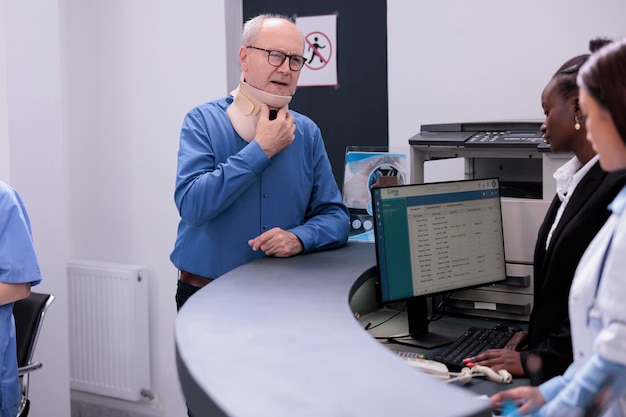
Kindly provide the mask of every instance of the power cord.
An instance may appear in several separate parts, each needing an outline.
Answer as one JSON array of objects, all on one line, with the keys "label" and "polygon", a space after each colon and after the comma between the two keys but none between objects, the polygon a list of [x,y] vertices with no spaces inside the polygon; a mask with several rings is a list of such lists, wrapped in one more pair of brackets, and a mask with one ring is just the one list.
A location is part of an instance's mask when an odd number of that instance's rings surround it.
[{"label": "power cord", "polygon": [[[384,324],[396,317],[407,309],[407,304],[405,303],[404,307],[386,319],[374,325],[373,326],[372,322],[368,322],[364,328],[366,330],[371,330]],[[388,337],[375,337],[378,339],[385,339]]]},{"label": "power cord", "polygon": [[[445,315],[445,307],[447,299],[451,297],[453,293],[449,293],[442,296],[442,297],[438,304],[432,308],[432,314],[428,320],[428,324],[427,325],[440,319]],[[415,346],[411,343],[403,343],[400,339],[411,339],[413,334],[407,333],[408,334],[389,336],[378,336],[374,339],[385,340],[391,343],[395,343],[410,346]],[[371,330],[388,322],[406,310],[409,303],[405,303],[402,309],[401,309],[388,318],[376,324],[372,324],[372,322],[367,323],[364,328],[366,330]]]}]

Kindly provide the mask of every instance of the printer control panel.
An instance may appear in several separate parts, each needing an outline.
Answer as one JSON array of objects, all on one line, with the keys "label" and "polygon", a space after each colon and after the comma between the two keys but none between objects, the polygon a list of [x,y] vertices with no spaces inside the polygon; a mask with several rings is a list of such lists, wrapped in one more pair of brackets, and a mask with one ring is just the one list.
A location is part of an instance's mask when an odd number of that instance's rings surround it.
[{"label": "printer control panel", "polygon": [[465,147],[500,147],[504,146],[537,148],[536,147],[544,143],[542,132],[522,132],[500,131],[488,131],[484,132],[477,132],[465,141]]}]

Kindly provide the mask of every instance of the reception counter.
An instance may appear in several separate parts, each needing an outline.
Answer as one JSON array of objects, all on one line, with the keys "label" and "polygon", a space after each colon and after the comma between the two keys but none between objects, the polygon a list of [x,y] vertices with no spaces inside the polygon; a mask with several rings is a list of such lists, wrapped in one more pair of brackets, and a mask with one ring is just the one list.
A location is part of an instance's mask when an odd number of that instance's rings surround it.
[{"label": "reception counter", "polygon": [[364,282],[371,280],[375,270],[375,251],[373,243],[350,243],[340,249],[318,252],[286,259],[264,258],[239,267],[199,291],[190,298],[178,314],[175,329],[179,377],[188,406],[193,416],[276,417],[424,416],[429,417],[491,416],[487,402],[476,398],[475,394],[462,388],[445,384],[430,376],[417,371],[371,337],[354,316],[349,300]]}]

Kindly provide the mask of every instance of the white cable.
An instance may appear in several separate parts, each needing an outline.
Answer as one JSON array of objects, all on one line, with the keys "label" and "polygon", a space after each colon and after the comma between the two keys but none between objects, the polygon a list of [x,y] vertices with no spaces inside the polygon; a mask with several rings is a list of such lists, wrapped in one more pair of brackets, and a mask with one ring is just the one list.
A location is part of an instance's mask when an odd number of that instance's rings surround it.
[{"label": "white cable", "polygon": [[465,367],[458,373],[452,373],[451,371],[450,375],[455,377],[445,380],[444,379],[444,383],[447,383],[456,381],[460,381],[464,384],[469,384],[467,383],[471,382],[472,376],[472,370],[469,368]]},{"label": "white cable", "polygon": [[475,365],[472,369],[464,367],[459,373],[450,373],[450,375],[455,377],[443,381],[447,383],[456,381],[460,381],[464,384],[469,384],[473,377],[478,377],[483,376],[492,381],[498,383],[507,384],[512,382],[512,375],[507,370],[503,369],[497,372],[486,366]]}]

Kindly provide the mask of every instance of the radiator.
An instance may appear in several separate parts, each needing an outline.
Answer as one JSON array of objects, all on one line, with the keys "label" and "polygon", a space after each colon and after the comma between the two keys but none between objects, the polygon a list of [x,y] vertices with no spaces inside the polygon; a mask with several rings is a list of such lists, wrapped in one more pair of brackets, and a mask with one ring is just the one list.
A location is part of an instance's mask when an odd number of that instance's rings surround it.
[{"label": "radiator", "polygon": [[140,266],[77,260],[69,262],[67,266],[68,277],[70,340],[70,389],[131,401],[138,401],[144,392],[150,392],[149,316],[147,268]]}]

